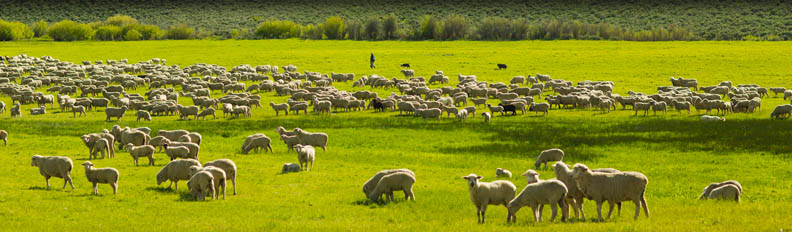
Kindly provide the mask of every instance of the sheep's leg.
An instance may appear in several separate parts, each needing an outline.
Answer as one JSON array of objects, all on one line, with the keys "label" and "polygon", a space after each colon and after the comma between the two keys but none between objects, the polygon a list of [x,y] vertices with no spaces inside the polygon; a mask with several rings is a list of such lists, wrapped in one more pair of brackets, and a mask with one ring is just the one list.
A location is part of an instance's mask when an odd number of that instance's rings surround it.
[{"label": "sheep's leg", "polygon": [[541,216],[539,214],[541,211],[537,205],[531,205],[532,212],[533,216],[535,222],[539,222],[541,218]]},{"label": "sheep's leg", "polygon": [[597,208],[598,218],[600,222],[603,221],[604,221],[602,217],[601,209],[602,207],[602,203],[604,202],[600,201],[597,201]]},{"label": "sheep's leg", "polygon": [[117,183],[110,183],[110,184],[113,189],[113,191],[114,195],[118,193],[117,192],[118,187]]},{"label": "sheep's leg", "polygon": [[549,220],[554,221],[555,219],[555,218],[557,215],[558,208],[556,204],[553,204],[552,201],[550,205],[551,209],[551,219]]},{"label": "sheep's leg", "polygon": [[620,216],[620,214],[622,207],[622,203],[620,202],[618,202],[616,203],[617,207],[617,215]]},{"label": "sheep's leg", "polygon": [[[50,189],[50,185],[49,182],[50,176],[43,176],[45,177],[45,181],[46,183],[47,189]],[[64,184],[64,189],[65,187],[65,182]]]},{"label": "sheep's leg", "polygon": [[637,199],[633,200],[633,201],[635,205],[635,211],[634,220],[637,220],[639,215],[640,215],[641,205],[641,201]]},{"label": "sheep's leg", "polygon": [[234,188],[233,193],[235,196],[237,193],[236,189],[235,176],[232,180],[233,188]]},{"label": "sheep's leg", "polygon": [[[645,198],[642,194],[641,200],[641,204],[644,210],[645,214],[648,219],[649,216],[649,212],[647,203]],[[738,202],[739,200],[739,194],[738,196]]]},{"label": "sheep's leg", "polygon": [[609,205],[609,209],[608,213],[607,218],[610,219],[612,212],[614,208],[614,204],[615,205],[613,201],[608,201]]},{"label": "sheep's leg", "polygon": [[98,183],[97,182],[93,182],[92,184],[93,188],[93,193],[94,195],[98,195],[98,186],[97,188]]},{"label": "sheep's leg", "polygon": [[577,199],[576,202],[577,206],[577,210],[579,210],[583,221],[587,220],[586,219],[586,217],[584,211],[582,207],[583,207],[583,202],[584,200],[581,196],[578,201]]},{"label": "sheep's leg", "polygon": [[542,216],[544,205],[545,204],[539,204],[538,207],[538,221],[541,222],[543,218],[542,219],[543,214]]},{"label": "sheep's leg", "polygon": [[477,206],[476,209],[477,207],[476,211],[477,217],[477,221],[479,224],[483,223],[481,219],[481,207]]}]

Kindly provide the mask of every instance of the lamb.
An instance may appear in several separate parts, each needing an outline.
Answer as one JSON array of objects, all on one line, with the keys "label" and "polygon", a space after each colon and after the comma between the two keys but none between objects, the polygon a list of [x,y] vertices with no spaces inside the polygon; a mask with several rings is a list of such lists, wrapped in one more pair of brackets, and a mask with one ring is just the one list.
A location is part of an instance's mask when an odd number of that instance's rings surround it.
[{"label": "lamb", "polygon": [[499,112],[503,115],[505,115],[504,111],[504,107],[500,106],[492,106],[489,104],[487,104],[488,108],[489,108],[491,113],[493,114],[497,112]]},{"label": "lamb", "polygon": [[644,112],[644,116],[646,116],[652,105],[652,103],[646,102],[635,102],[634,107],[635,114],[633,115],[637,116],[639,110]]},{"label": "lamb", "polygon": [[271,142],[270,138],[263,134],[255,134],[247,137],[243,145],[242,150],[243,154],[248,154],[253,149],[256,153],[260,149],[264,149],[264,151],[268,151],[272,152]]},{"label": "lamb", "polygon": [[[206,166],[202,167],[198,166],[191,166],[189,172],[192,177],[197,173],[202,171],[206,171],[212,174],[213,180],[213,188],[216,190],[212,194],[213,199],[219,199],[220,189],[222,186],[223,198],[225,200],[226,186],[226,175],[225,171],[220,168],[211,166]],[[189,181],[188,184],[189,187]]]},{"label": "lamb", "polygon": [[651,105],[651,107],[654,113],[654,115],[657,115],[657,111],[661,111],[665,114],[667,111],[667,106],[666,102],[662,102],[653,102]]},{"label": "lamb", "polygon": [[398,172],[389,174],[382,177],[368,196],[369,199],[373,202],[378,201],[382,194],[386,194],[385,202],[392,201],[394,200],[392,191],[403,191],[405,195],[405,199],[412,199],[414,202],[415,198],[412,189],[412,187],[416,180],[414,176],[409,173],[403,172]]},{"label": "lamb", "polygon": [[141,157],[148,157],[149,163],[148,161],[148,165],[152,166],[155,165],[153,155],[156,150],[155,146],[149,145],[145,145],[137,146],[133,145],[135,144],[129,143],[126,148],[132,157],[134,161],[135,166],[138,166],[138,159]]},{"label": "lamb", "polygon": [[91,182],[93,186],[93,194],[98,196],[98,189],[97,185],[100,183],[105,183],[110,185],[113,189],[113,193],[117,194],[119,176],[119,172],[114,168],[93,168],[94,164],[89,161],[82,163],[85,169],[85,174],[89,182]]},{"label": "lamb", "polygon": [[281,135],[281,139],[287,146],[287,151],[289,151],[293,150],[294,146],[298,144],[300,144],[299,138],[296,135],[294,136]]},{"label": "lamb", "polygon": [[189,169],[192,166],[198,166],[202,165],[196,160],[192,159],[180,159],[171,161],[162,168],[156,175],[157,185],[159,185],[163,182],[170,180],[170,184],[168,188],[175,184],[175,190],[178,190],[178,180],[190,180]]},{"label": "lamb", "polygon": [[318,132],[313,133],[303,130],[299,128],[296,128],[292,131],[295,132],[297,136],[300,141],[300,144],[306,145],[310,145],[316,147],[321,147],[325,152],[327,145],[328,139],[328,135],[324,133]]},{"label": "lamb", "polygon": [[[577,188],[577,183],[571,176],[572,171],[566,164],[561,161],[554,163],[554,170],[556,178],[562,182],[568,187],[567,200],[567,204],[573,208],[576,217],[580,218],[585,222],[585,214],[582,209],[584,197],[583,193]],[[600,168],[591,170],[594,172],[611,173],[616,173],[620,171],[610,168]],[[621,209],[621,203],[617,204],[620,213]]]},{"label": "lamb", "polygon": [[299,164],[291,163],[287,163],[283,165],[281,173],[297,172],[301,171],[300,165]]},{"label": "lamb", "polygon": [[70,158],[63,156],[48,156],[32,155],[32,161],[31,166],[35,166],[39,168],[40,173],[45,179],[48,190],[50,188],[49,179],[52,177],[64,178],[64,182],[63,189],[65,189],[67,183],[71,185],[72,189],[74,188],[70,174],[73,168],[72,161]]},{"label": "lamb", "polygon": [[673,103],[674,108],[679,112],[677,113],[681,113],[682,110],[687,110],[689,115],[690,113],[690,108],[691,104],[689,102],[683,101],[678,101],[674,100]]},{"label": "lamb", "polygon": [[110,122],[111,118],[115,117],[118,119],[115,121],[120,121],[120,120],[124,115],[127,109],[127,107],[125,106],[120,107],[122,108],[117,108],[109,107],[105,109],[106,117],[106,121]]},{"label": "lamb", "polygon": [[[709,199],[729,200],[733,200],[739,203],[741,195],[741,189],[739,186],[732,184],[724,184],[719,187],[710,190],[706,196]],[[705,193],[711,186],[717,184],[712,184],[705,189]]]},{"label": "lamb", "polygon": [[208,116],[213,116],[213,119],[216,119],[216,116],[214,107],[209,107],[201,112],[196,116],[202,119],[205,119],[207,115]]},{"label": "lamb", "polygon": [[139,110],[136,112],[137,120],[139,123],[140,119],[143,119],[147,121],[152,121],[152,118],[149,112],[144,110]]},{"label": "lamb", "polygon": [[512,178],[512,173],[506,169],[498,168],[496,170],[496,176],[499,177]]},{"label": "lamb", "polygon": [[179,114],[180,118],[180,119],[189,120],[189,116],[194,116],[194,120],[195,118],[197,121],[197,116],[199,112],[200,108],[197,106],[187,106],[177,105],[177,110]]},{"label": "lamb", "polygon": [[97,158],[97,153],[101,153],[103,159],[105,158],[105,154],[108,154],[112,159],[115,155],[109,151],[112,147],[112,146],[108,140],[104,138],[100,138],[93,144],[92,151],[90,155],[89,154],[89,159],[93,158]]},{"label": "lamb", "polygon": [[456,119],[460,120],[461,121],[465,121],[467,119],[468,111],[465,109],[460,109],[456,114]]},{"label": "lamb", "polygon": [[637,219],[640,213],[642,207],[647,217],[649,217],[649,212],[645,197],[645,191],[648,180],[645,175],[637,172],[597,173],[590,170],[585,165],[577,163],[573,167],[572,178],[576,181],[579,189],[586,197],[597,202],[598,219],[603,222],[601,211],[602,203],[608,200],[610,207],[608,214],[609,219],[615,203],[623,201],[633,201],[636,206],[634,219]]},{"label": "lamb", "polygon": [[363,188],[362,188],[364,193],[367,197],[375,188],[377,184],[381,179],[383,176],[399,172],[404,172],[409,174],[415,177],[415,176],[414,172],[408,169],[393,169],[389,170],[384,170],[377,172],[374,176],[364,183]]},{"label": "lamb", "polygon": [[189,134],[189,132],[185,130],[159,130],[157,133],[158,136],[161,136],[166,138],[171,141],[177,141],[179,138],[180,137],[184,135]]},{"label": "lamb", "polygon": [[80,116],[84,116],[83,115],[87,116],[87,114],[85,108],[86,107],[79,105],[81,106],[74,106],[72,107],[73,117],[77,118],[77,114],[78,112]]},{"label": "lamb", "polygon": [[[467,176],[461,177],[468,181],[469,192],[471,200],[476,207],[478,223],[482,224],[485,223],[485,213],[488,205],[504,205],[508,210],[508,205],[514,198],[516,191],[516,186],[508,180],[498,180],[490,182],[479,182],[484,177],[474,174],[470,174]],[[511,219],[511,214],[508,215],[507,221]]]},{"label": "lamb", "polygon": [[548,169],[548,162],[553,161],[562,161],[563,158],[565,154],[562,149],[554,148],[553,149],[543,150],[536,159],[535,166],[536,170],[537,168],[538,170],[543,162],[545,165],[545,169]]},{"label": "lamb", "polygon": [[205,195],[211,194],[211,198],[214,199],[215,193],[215,184],[213,175],[207,171],[200,171],[189,177],[187,184],[191,194],[195,200],[205,200]]},{"label": "lamb", "polygon": [[[735,180],[730,180],[718,183],[713,183],[707,186],[699,198],[700,199],[710,198],[710,199],[714,198],[711,194],[714,190],[727,185],[733,185],[737,188],[738,192],[737,191],[737,196],[733,196],[736,198],[730,198],[739,202],[739,198],[742,192],[742,187],[740,183]],[[720,196],[724,196],[726,195],[720,194],[717,195]],[[726,191],[725,189],[721,191]]]},{"label": "lamb", "polygon": [[284,111],[286,115],[288,115],[289,107],[290,106],[286,103],[276,104],[274,102],[270,102],[270,105],[276,113],[276,117],[277,115],[278,117],[279,111]]},{"label": "lamb", "polygon": [[512,200],[507,205],[508,210],[507,223],[511,218],[511,222],[516,222],[516,214],[524,205],[531,206],[535,222],[541,221],[541,209],[544,204],[549,204],[552,210],[551,221],[554,220],[557,214],[557,206],[562,208],[562,215],[561,222],[565,221],[568,215],[568,209],[565,200],[568,190],[564,183],[558,180],[546,180],[540,181],[538,177],[538,173],[532,170],[528,170],[526,177],[530,180],[528,185]]},{"label": "lamb", "polygon": [[7,142],[8,132],[4,130],[0,130],[0,139],[2,139],[4,143],[5,146],[7,146]]},{"label": "lamb", "polygon": [[[789,118],[792,114],[792,104],[787,104],[783,105],[780,105],[775,108],[772,112],[771,114],[771,118],[780,119],[781,117],[785,118]],[[786,117],[783,116],[786,115]]]},{"label": "lamb", "polygon": [[485,122],[488,123],[489,123],[491,118],[491,114],[487,112],[483,112],[482,115],[484,119]]},{"label": "lamb", "polygon": [[[204,167],[216,167],[222,169],[226,174],[226,180],[231,180],[234,190],[233,194],[235,195],[237,194],[236,187],[236,181],[237,167],[235,163],[231,160],[229,159],[219,159],[217,160],[211,161],[204,164]],[[223,191],[224,191],[225,194],[225,188]]]},{"label": "lamb", "polygon": [[535,111],[536,113],[537,116],[538,114],[538,112],[543,112],[543,116],[547,115],[551,106],[547,103],[531,103],[531,106],[529,107],[529,111]]},{"label": "lamb", "polygon": [[[305,171],[309,171],[312,167],[314,162],[315,156],[315,152],[314,148],[310,145],[301,145],[299,144],[294,146],[295,149],[297,153],[297,156],[301,169],[305,169]],[[310,167],[309,169],[308,163],[310,163]]]},{"label": "lamb", "polygon": [[701,120],[706,122],[707,121],[725,121],[725,118],[722,118],[718,116],[702,115],[701,118]]},{"label": "lamb", "polygon": [[170,159],[172,161],[176,158],[182,158],[186,159],[191,158],[197,160],[197,157],[195,157],[191,156],[189,148],[188,148],[184,146],[169,146],[169,144],[165,144],[163,145],[166,154]]}]

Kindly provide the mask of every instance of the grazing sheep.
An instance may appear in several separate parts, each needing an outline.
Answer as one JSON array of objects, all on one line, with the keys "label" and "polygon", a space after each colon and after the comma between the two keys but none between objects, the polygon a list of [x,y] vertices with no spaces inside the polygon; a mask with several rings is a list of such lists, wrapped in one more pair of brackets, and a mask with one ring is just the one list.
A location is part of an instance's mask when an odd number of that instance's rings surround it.
[{"label": "grazing sheep", "polygon": [[537,116],[538,114],[538,112],[543,112],[543,116],[547,115],[551,106],[547,103],[531,103],[531,106],[529,107],[529,111],[535,111],[536,113]]},{"label": "grazing sheep", "polygon": [[648,181],[645,175],[635,172],[601,173],[593,172],[582,164],[574,164],[571,176],[577,182],[579,190],[588,198],[597,202],[598,217],[601,222],[603,220],[601,212],[602,202],[608,201],[610,208],[608,214],[609,219],[615,203],[623,201],[633,201],[636,206],[634,219],[637,219],[640,213],[642,207],[647,217],[649,217],[649,212],[645,197],[645,192]]},{"label": "grazing sheep", "polygon": [[[516,192],[516,186],[508,180],[498,180],[490,182],[480,182],[478,181],[484,177],[474,174],[470,174],[467,176],[461,177],[468,181],[469,192],[471,200],[476,207],[478,222],[482,224],[485,223],[485,213],[488,205],[503,205],[508,208],[509,202],[513,200]],[[508,215],[507,220],[511,219],[511,214]]]},{"label": "grazing sheep", "polygon": [[259,149],[264,149],[264,151],[268,151],[272,152],[271,142],[270,138],[263,134],[255,134],[248,137],[243,145],[242,150],[243,154],[248,154],[252,150],[257,153]]},{"label": "grazing sheep", "polygon": [[106,121],[111,121],[111,118],[115,117],[118,119],[115,121],[120,121],[120,120],[124,115],[127,109],[127,107],[125,106],[120,107],[122,108],[115,108],[109,107],[105,109],[106,117]]},{"label": "grazing sheep", "polygon": [[465,109],[460,109],[456,114],[456,119],[461,120],[459,121],[464,121],[466,120],[468,115],[468,111]]},{"label": "grazing sheep", "polygon": [[148,157],[149,163],[148,161],[148,165],[152,166],[155,165],[153,155],[156,150],[155,146],[150,145],[146,145],[136,146],[132,143],[128,143],[126,148],[132,157],[134,161],[135,166],[138,166],[138,159],[141,157]]},{"label": "grazing sheep", "polygon": [[[723,182],[717,183],[713,183],[707,186],[704,190],[699,198],[700,199],[710,198],[711,193],[714,189],[719,188],[726,185],[734,185],[738,190],[738,194],[742,194],[742,187],[740,183],[735,180],[729,180]],[[740,196],[738,195],[736,199],[738,202]]]},{"label": "grazing sheep", "polygon": [[413,194],[412,187],[416,180],[414,176],[409,173],[403,172],[398,172],[389,174],[382,177],[378,182],[368,197],[372,202],[377,202],[381,198],[382,194],[386,194],[385,202],[392,201],[394,200],[393,191],[403,191],[405,195],[405,199],[410,199],[415,200],[414,192]]},{"label": "grazing sheep", "polygon": [[7,142],[8,132],[4,130],[0,130],[0,139],[2,139],[4,143],[5,146],[7,146]]},{"label": "grazing sheep", "polygon": [[87,114],[84,106],[74,106],[72,107],[73,117],[77,118],[77,113],[79,113],[81,117],[82,116],[84,115],[87,116]]},{"label": "grazing sheep", "polygon": [[300,141],[300,144],[305,145],[310,145],[316,147],[321,147],[325,152],[327,147],[328,139],[328,135],[324,133],[318,132],[308,132],[299,128],[295,128],[293,131],[297,136]]},{"label": "grazing sheep", "polygon": [[491,113],[493,114],[499,112],[503,115],[505,115],[504,111],[504,107],[502,106],[492,106],[489,104],[487,104],[488,108],[489,108]]},{"label": "grazing sheep", "polygon": [[[709,199],[728,200],[733,200],[739,203],[741,195],[741,190],[738,185],[730,184],[725,184],[713,189],[705,196]],[[706,193],[706,188],[705,191]]]},{"label": "grazing sheep", "polygon": [[207,171],[200,171],[189,177],[187,184],[189,190],[195,201],[196,200],[205,200],[205,196],[211,194],[211,198],[214,199],[216,189],[213,175]]},{"label": "grazing sheep", "polygon": [[303,110],[305,114],[307,114],[307,110],[308,108],[307,104],[303,103],[300,103],[293,105],[289,107],[289,111],[294,111],[295,113],[295,114],[299,115],[299,111]]},{"label": "grazing sheep", "polygon": [[21,117],[21,105],[18,101],[10,110],[11,118],[17,118]]},{"label": "grazing sheep", "polygon": [[180,137],[184,135],[189,134],[189,132],[185,130],[160,130],[157,132],[157,136],[161,136],[166,138],[171,141],[177,141]]},{"label": "grazing sheep", "polygon": [[188,148],[184,146],[169,146],[169,144],[164,144],[163,147],[165,151],[165,153],[170,159],[172,161],[177,158],[182,158],[187,159],[191,158],[197,160],[197,157],[192,157],[189,148]]},{"label": "grazing sheep", "polygon": [[191,132],[186,135],[182,136],[183,137],[187,137],[191,140],[187,142],[191,142],[196,144],[199,145],[200,145],[202,140],[202,136],[199,133],[195,132]]},{"label": "grazing sheep", "polygon": [[136,113],[138,123],[141,119],[143,119],[147,121],[152,121],[152,118],[149,112],[144,110],[138,110]]},{"label": "grazing sheep", "polygon": [[299,164],[291,163],[285,163],[282,168],[281,174],[282,173],[297,172],[301,171],[300,165]]},{"label": "grazing sheep", "polygon": [[50,188],[49,179],[52,177],[64,178],[64,182],[63,189],[65,189],[67,182],[74,190],[74,186],[71,179],[70,174],[73,168],[72,161],[70,158],[63,156],[48,156],[32,155],[32,161],[31,166],[35,166],[39,168],[40,173],[45,179],[48,190]]},{"label": "grazing sheep", "polygon": [[702,115],[701,118],[702,121],[725,121],[726,119],[718,116]]},{"label": "grazing sheep", "polygon": [[114,168],[93,168],[94,164],[89,161],[82,163],[85,169],[85,174],[89,182],[91,182],[93,186],[93,194],[98,196],[98,189],[97,185],[100,183],[105,183],[110,185],[113,189],[113,193],[117,194],[119,176],[119,172]]},{"label": "grazing sheep", "polygon": [[408,169],[393,169],[389,170],[384,170],[377,172],[374,176],[364,183],[363,188],[362,188],[365,195],[368,197],[370,193],[374,190],[377,184],[381,179],[383,176],[399,172],[404,172],[409,174],[413,176],[414,177],[415,176],[414,172]]},{"label": "grazing sheep", "polygon": [[541,209],[544,204],[549,204],[552,210],[551,221],[554,220],[557,214],[557,206],[562,208],[562,215],[561,222],[565,221],[568,216],[568,208],[565,201],[566,195],[568,191],[564,183],[558,180],[544,180],[540,181],[538,177],[538,173],[532,170],[528,170],[525,174],[530,181],[528,185],[512,200],[507,205],[508,211],[507,222],[516,222],[516,214],[522,207],[527,205],[531,207],[535,222],[540,222],[542,217],[542,213]]},{"label": "grazing sheep", "polygon": [[496,170],[496,176],[499,177],[512,178],[512,173],[506,169],[498,168]]},{"label": "grazing sheep", "polygon": [[198,166],[202,165],[196,160],[192,159],[180,159],[171,161],[162,168],[156,175],[157,185],[159,185],[163,182],[170,180],[169,189],[173,185],[175,185],[174,189],[178,191],[178,180],[190,180],[189,169],[192,166]]},{"label": "grazing sheep", "polygon": [[428,118],[432,118],[438,120],[442,114],[442,110],[433,108],[434,109],[415,109],[415,114],[421,116],[425,122],[426,122]]},{"label": "grazing sheep", "polygon": [[[295,149],[297,153],[297,156],[301,169],[304,169],[305,171],[309,171],[311,170],[314,162],[315,156],[315,152],[314,148],[310,145],[301,145],[299,144],[294,146]],[[310,163],[310,167],[309,168],[308,163]]]},{"label": "grazing sheep", "polygon": [[[780,105],[775,108],[772,112],[771,114],[771,118],[779,119],[783,117],[784,118],[789,118],[792,114],[792,104],[787,104],[783,105]],[[786,117],[783,116],[787,115],[786,116]]]},{"label": "grazing sheep", "polygon": [[491,118],[491,114],[487,112],[483,112],[482,115],[484,119],[484,122],[489,123]]},{"label": "grazing sheep", "polygon": [[155,137],[150,139],[149,144],[150,145],[156,147],[154,148],[159,148],[159,151],[157,152],[162,152],[163,145],[172,142],[163,136],[157,136]]},{"label": "grazing sheep", "polygon": [[299,138],[296,135],[294,136],[281,135],[281,139],[287,146],[287,151],[291,151],[294,147],[296,145],[300,144]]},{"label": "grazing sheep", "polygon": [[180,118],[180,119],[189,120],[189,116],[194,116],[194,119],[197,120],[197,116],[199,112],[200,108],[197,106],[187,106],[177,105],[177,110],[179,114]]},{"label": "grazing sheep", "polygon": [[101,153],[103,159],[105,158],[105,154],[107,154],[112,158],[115,156],[108,150],[113,149],[112,146],[108,140],[104,138],[101,138],[97,140],[94,143],[91,154],[89,155],[89,159],[93,158],[97,158],[97,153]]},{"label": "grazing sheep", "polygon": [[276,104],[274,102],[270,102],[270,105],[276,113],[276,116],[278,116],[279,111],[284,111],[286,115],[288,115],[289,107],[290,106],[286,103]]},{"label": "grazing sheep", "polygon": [[150,138],[146,132],[135,129],[131,129],[127,127],[122,130],[120,134],[120,139],[118,139],[119,145],[119,150],[123,150],[125,144],[132,143],[137,146],[142,145],[148,144]]},{"label": "grazing sheep", "polygon": [[[572,170],[566,164],[561,161],[554,163],[554,170],[556,178],[562,182],[568,187],[567,200],[567,204],[572,207],[576,217],[581,219],[585,222],[585,214],[582,209],[583,205],[583,201],[585,197],[582,192],[578,189],[576,181],[571,176]],[[611,173],[616,173],[620,171],[610,168],[600,168],[591,170],[594,172]],[[617,204],[620,213],[621,209],[621,203]]]},{"label": "grazing sheep", "polygon": [[563,158],[565,154],[562,149],[554,148],[552,149],[544,150],[540,153],[535,162],[535,168],[538,170],[543,162],[545,166],[545,169],[548,169],[548,162],[553,161],[562,161]]},{"label": "grazing sheep", "polygon": [[222,169],[226,174],[226,180],[231,180],[234,190],[233,194],[235,195],[237,194],[236,187],[236,181],[237,167],[235,163],[231,160],[229,159],[219,159],[217,160],[211,161],[204,164],[205,167],[216,167]]},{"label": "grazing sheep", "polygon": [[[213,180],[213,186],[215,190],[212,195],[213,199],[219,199],[220,189],[222,188],[223,195],[223,199],[225,199],[226,187],[226,172],[222,169],[217,167],[209,166],[199,167],[201,166],[191,166],[189,172],[191,176],[197,173],[202,171],[206,171],[212,174]],[[189,187],[189,181],[188,184]]]},{"label": "grazing sheep", "polygon": [[216,119],[216,115],[215,112],[216,110],[212,107],[210,107],[200,112],[197,117],[202,118],[200,119],[205,119],[207,115],[208,116],[213,116],[213,119]]}]

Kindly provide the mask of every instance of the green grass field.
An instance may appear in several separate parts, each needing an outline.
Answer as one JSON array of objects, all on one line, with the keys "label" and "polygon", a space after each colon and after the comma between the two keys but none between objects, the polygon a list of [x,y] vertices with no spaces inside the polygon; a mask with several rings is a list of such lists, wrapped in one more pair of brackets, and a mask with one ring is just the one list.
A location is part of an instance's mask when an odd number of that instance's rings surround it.
[{"label": "green grass field", "polygon": [[[791,121],[768,119],[775,105],[790,103],[772,95],[763,100],[761,112],[730,114],[724,123],[702,123],[696,114],[687,115],[669,111],[667,115],[634,117],[631,110],[600,114],[598,110],[552,110],[548,117],[535,117],[532,112],[514,117],[496,117],[488,125],[478,116],[462,123],[444,117],[437,122],[370,111],[334,114],[330,116],[308,115],[277,117],[269,106],[253,110],[252,118],[178,121],[176,116],[155,117],[153,122],[135,122],[132,111],[119,122],[106,122],[100,109],[81,119],[53,108],[45,115],[31,116],[25,105],[21,119],[11,119],[7,112],[0,115],[0,128],[9,132],[9,145],[0,149],[0,169],[7,170],[0,177],[0,215],[6,230],[41,230],[60,226],[68,231],[90,228],[104,230],[192,230],[197,227],[212,230],[341,230],[522,231],[536,228],[567,231],[776,231],[792,229],[789,212],[792,207],[792,152],[788,139],[792,134]],[[182,67],[199,62],[227,66],[250,64],[296,65],[300,71],[355,72],[357,77],[374,73],[401,78],[398,65],[409,62],[420,76],[427,76],[437,69],[446,71],[455,86],[457,73],[478,75],[479,80],[507,82],[512,76],[542,73],[575,82],[585,80],[610,80],[616,82],[615,92],[624,95],[629,90],[654,93],[657,86],[670,85],[669,76],[697,78],[701,86],[715,85],[724,79],[739,84],[755,83],[766,87],[791,86],[792,69],[787,58],[792,49],[789,42],[656,42],[652,43],[589,41],[458,42],[375,42],[274,40],[270,41],[177,41],[56,43],[52,42],[0,43],[0,55],[50,56],[75,63],[85,60],[128,58],[132,63],[158,56]],[[529,210],[520,210],[517,224],[507,224],[505,207],[489,206],[486,225],[476,225],[475,209],[462,176],[472,173],[483,175],[485,181],[495,180],[495,168],[510,169],[516,176],[510,180],[522,189],[526,181],[517,175],[531,168],[539,151],[557,146],[566,151],[565,163],[584,163],[593,168],[605,167],[643,172],[649,179],[646,196],[652,217],[633,220],[634,205],[626,201],[622,214],[604,222],[549,222],[549,209],[545,209],[545,222],[532,223]],[[192,202],[184,181],[177,192],[155,184],[155,174],[168,159],[163,153],[155,153],[156,167],[135,166],[127,152],[117,151],[114,159],[93,160],[97,167],[116,167],[121,173],[118,196],[106,185],[99,185],[100,196],[93,196],[80,164],[86,160],[89,153],[78,137],[117,125],[134,127],[147,126],[154,131],[162,129],[184,129],[202,133],[201,163],[220,158],[234,159],[238,166],[238,195],[228,195],[225,200]],[[380,205],[368,203],[361,191],[362,184],[378,170],[404,167],[416,171],[415,201]],[[295,152],[288,152],[273,129],[281,125],[289,129],[296,127],[329,134],[328,151],[318,151],[313,171],[279,175],[283,163],[296,162]],[[52,190],[46,190],[43,178],[29,162],[33,154],[70,156],[74,161],[73,177],[76,189],[61,190],[62,179],[51,178]],[[739,180],[745,189],[740,203],[695,200],[707,184],[729,179]],[[240,154],[239,149],[246,135],[263,132],[273,139],[274,153]],[[287,101],[273,93],[262,93],[262,103]],[[589,219],[596,217],[595,203],[586,200],[584,209]],[[377,70],[369,70],[367,57],[372,51],[377,57]],[[336,83],[338,89],[355,91],[369,88],[352,88],[350,83]],[[552,171],[540,170],[542,180],[554,177]],[[509,70],[495,70],[495,63],[509,64]],[[381,96],[398,90],[378,90]],[[188,98],[180,98],[181,104],[192,104]],[[10,104],[9,96],[0,96],[0,100]]]}]

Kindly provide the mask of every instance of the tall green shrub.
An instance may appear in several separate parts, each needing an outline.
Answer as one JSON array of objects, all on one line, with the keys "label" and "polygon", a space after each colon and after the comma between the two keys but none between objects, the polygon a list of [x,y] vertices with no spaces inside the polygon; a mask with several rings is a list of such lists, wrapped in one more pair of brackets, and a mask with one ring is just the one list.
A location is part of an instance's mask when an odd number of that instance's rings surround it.
[{"label": "tall green shrub", "polygon": [[110,17],[105,20],[105,24],[110,25],[114,25],[119,27],[123,27],[129,25],[136,25],[140,23],[134,18],[130,16],[126,15],[117,14]]},{"label": "tall green shrub", "polygon": [[323,24],[321,28],[325,36],[329,39],[333,40],[340,39],[344,39],[345,35],[344,25],[344,21],[341,17],[337,16],[333,16],[326,19],[325,23]]},{"label": "tall green shrub", "polygon": [[68,41],[85,40],[89,40],[94,36],[94,31],[91,27],[86,24],[82,24],[69,20],[63,20],[51,26],[47,31],[47,34],[56,41]]},{"label": "tall green shrub", "polygon": [[258,26],[255,32],[256,38],[265,39],[276,39],[291,38],[300,36],[300,26],[292,21],[284,20],[267,20]]},{"label": "tall green shrub", "polygon": [[118,26],[114,25],[106,25],[104,26],[99,26],[96,30],[94,35],[94,39],[107,41],[122,40],[124,34],[122,28]]},{"label": "tall green shrub", "polygon": [[467,34],[468,34],[469,26],[466,18],[462,16],[456,15],[450,15],[445,18],[442,23],[441,40],[455,40],[462,39],[466,38]]},{"label": "tall green shrub", "polygon": [[142,25],[137,29],[141,34],[141,39],[146,40],[156,40],[161,39],[165,36],[165,32],[161,30],[158,26],[154,25]]},{"label": "tall green shrub", "polygon": [[378,39],[379,36],[380,22],[379,18],[373,17],[371,17],[366,20],[366,22],[364,26],[364,35],[366,39],[370,40],[374,40]]},{"label": "tall green shrub", "polygon": [[193,38],[194,34],[194,29],[191,28],[184,24],[178,24],[176,25],[172,25],[168,30],[166,33],[166,37],[167,39],[176,40],[184,40]]},{"label": "tall green shrub", "polygon": [[383,19],[382,23],[382,27],[383,39],[387,40],[397,38],[398,36],[397,31],[398,33],[399,29],[398,19],[395,14],[391,13],[391,14]]},{"label": "tall green shrub", "polygon": [[428,39],[435,39],[438,37],[435,35],[439,34],[438,27],[438,23],[436,19],[432,16],[430,15],[426,15],[422,20],[419,26],[418,31],[415,36],[419,39],[427,40]]},{"label": "tall green shrub", "polygon": [[33,24],[32,28],[35,37],[40,37],[47,33],[46,32],[48,25],[47,21],[41,20],[34,24]]},{"label": "tall green shrub", "polygon": [[302,29],[301,38],[305,39],[309,39],[318,40],[322,39],[323,34],[322,31],[322,25],[317,26],[312,24],[308,24],[308,25],[302,27]]},{"label": "tall green shrub", "polygon": [[11,22],[0,20],[0,41],[7,41],[29,39],[34,36],[34,32],[26,25],[23,23],[16,21]]},{"label": "tall green shrub", "polygon": [[130,29],[132,30],[127,31],[125,35],[124,36],[124,40],[129,41],[136,41],[141,39],[142,38],[142,34],[136,30],[134,29]]},{"label": "tall green shrub", "polygon": [[354,40],[358,40],[362,39],[363,25],[360,21],[356,20],[350,20],[345,23],[345,33],[347,37],[347,39]]}]

